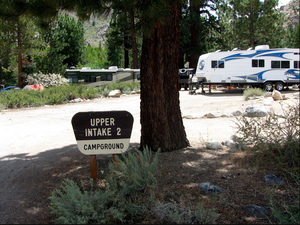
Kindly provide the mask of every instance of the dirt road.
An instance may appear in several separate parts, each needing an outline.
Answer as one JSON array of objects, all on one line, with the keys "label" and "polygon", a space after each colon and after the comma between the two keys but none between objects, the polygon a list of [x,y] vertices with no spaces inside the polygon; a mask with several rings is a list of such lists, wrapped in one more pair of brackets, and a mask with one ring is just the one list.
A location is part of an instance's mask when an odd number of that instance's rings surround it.
[{"label": "dirt road", "polygon": [[[62,180],[62,171],[66,171],[63,176],[68,177],[68,173],[73,174],[89,175],[88,171],[81,169],[89,164],[89,158],[78,150],[71,122],[72,117],[78,112],[95,111],[127,110],[134,116],[134,123],[130,142],[132,146],[138,145],[140,138],[140,95],[131,95],[118,98],[101,98],[79,103],[70,103],[65,105],[47,106],[36,108],[0,110],[0,122],[1,126],[0,133],[1,142],[0,151],[0,181],[1,185],[0,206],[0,223],[49,223],[48,199],[50,190],[60,185]],[[217,110],[229,114],[236,110],[243,112],[248,105],[255,104],[258,100],[244,101],[241,91],[225,93],[218,92],[210,94],[192,95],[182,90],[180,94],[180,100],[182,115],[195,114],[201,114]],[[226,141],[234,132],[234,117],[209,119],[205,118],[193,119],[184,119],[184,124],[188,139],[193,147],[200,145],[203,140],[211,140]],[[98,155],[96,160],[109,159],[112,155]],[[292,95],[296,91],[288,91],[286,95]],[[279,104],[274,101],[274,105]]]}]

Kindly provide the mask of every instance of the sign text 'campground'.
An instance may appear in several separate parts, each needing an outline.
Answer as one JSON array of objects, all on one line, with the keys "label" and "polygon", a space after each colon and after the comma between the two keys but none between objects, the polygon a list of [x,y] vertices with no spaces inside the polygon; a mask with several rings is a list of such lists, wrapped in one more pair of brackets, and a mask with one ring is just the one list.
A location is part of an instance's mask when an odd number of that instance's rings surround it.
[{"label": "sign text 'campground'", "polygon": [[125,111],[104,111],[102,112],[80,112],[75,114],[72,119],[72,124],[75,136],[79,150],[84,154],[88,155],[103,154],[119,154],[124,152],[128,149],[133,123],[133,116],[129,112]]}]

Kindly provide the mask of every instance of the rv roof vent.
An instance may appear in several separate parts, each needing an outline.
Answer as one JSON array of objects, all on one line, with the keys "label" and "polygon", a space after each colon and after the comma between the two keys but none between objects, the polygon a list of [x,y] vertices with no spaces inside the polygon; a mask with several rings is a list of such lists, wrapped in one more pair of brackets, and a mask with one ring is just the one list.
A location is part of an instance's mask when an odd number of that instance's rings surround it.
[{"label": "rv roof vent", "polygon": [[252,47],[251,47],[246,50],[248,51],[252,50]]},{"label": "rv roof vent", "polygon": [[220,52],[222,50],[220,49],[215,52]]},{"label": "rv roof vent", "polygon": [[82,67],[82,70],[91,70],[91,67]]},{"label": "rv roof vent", "polygon": [[117,70],[119,68],[116,66],[111,66],[107,69],[112,70]]},{"label": "rv roof vent", "polygon": [[238,47],[237,47],[233,49],[231,50],[234,51],[238,50]]},{"label": "rv roof vent", "polygon": [[255,50],[262,50],[269,49],[269,45],[259,45],[255,47]]}]

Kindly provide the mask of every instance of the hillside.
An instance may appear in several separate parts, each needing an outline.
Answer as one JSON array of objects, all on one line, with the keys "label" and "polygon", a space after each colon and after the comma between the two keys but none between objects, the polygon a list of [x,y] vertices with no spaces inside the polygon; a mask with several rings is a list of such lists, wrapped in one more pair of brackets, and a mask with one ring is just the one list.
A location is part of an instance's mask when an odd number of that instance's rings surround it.
[{"label": "hillside", "polygon": [[285,5],[280,7],[280,11],[285,14],[285,17],[284,26],[286,30],[290,25],[292,25],[294,29],[299,21],[299,11],[297,14],[296,9],[299,9],[300,5],[300,0],[292,0],[287,4]]},{"label": "hillside", "polygon": [[110,17],[106,18],[98,18],[92,17],[89,21],[85,21],[84,24],[84,28],[85,34],[84,34],[87,46],[89,44],[94,47],[98,47],[99,46],[99,42],[101,42],[101,45],[105,43],[105,35],[108,28],[109,27]]},{"label": "hillside", "polygon": [[[99,42],[101,42],[101,44],[104,44],[106,39],[105,40],[105,35],[108,28],[109,27],[110,17],[106,18],[100,18],[92,17],[89,21],[85,21],[84,23],[85,37],[86,43],[91,45],[91,46],[95,47],[99,46]],[[298,6],[299,9],[299,2],[300,0],[291,0],[288,4],[281,6],[279,10],[285,14],[285,17],[284,26],[286,30],[287,28],[290,24],[295,28],[297,24],[299,21],[299,13],[297,14],[295,10]]]}]

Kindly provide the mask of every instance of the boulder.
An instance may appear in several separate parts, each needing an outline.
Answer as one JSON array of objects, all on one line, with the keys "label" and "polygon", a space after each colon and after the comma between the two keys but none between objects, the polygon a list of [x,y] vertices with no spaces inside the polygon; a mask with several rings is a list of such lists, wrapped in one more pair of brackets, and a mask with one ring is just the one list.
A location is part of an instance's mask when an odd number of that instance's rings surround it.
[{"label": "boulder", "polygon": [[220,142],[216,141],[210,141],[206,143],[206,148],[209,149],[215,150],[220,149],[224,149]]},{"label": "boulder", "polygon": [[108,97],[120,97],[121,95],[121,91],[119,90],[115,90],[111,91],[108,95]]},{"label": "boulder", "polygon": [[283,98],[280,92],[276,90],[273,90],[272,95],[272,96],[275,101],[278,100],[283,100]]},{"label": "boulder", "polygon": [[247,117],[263,117],[267,116],[268,112],[267,112],[266,108],[258,106],[248,106],[245,111],[244,114]]}]

